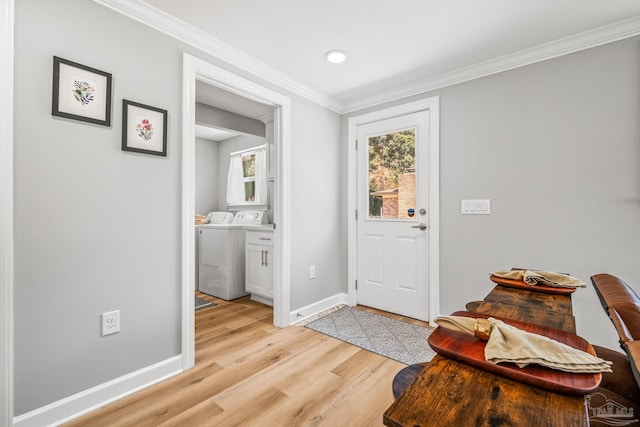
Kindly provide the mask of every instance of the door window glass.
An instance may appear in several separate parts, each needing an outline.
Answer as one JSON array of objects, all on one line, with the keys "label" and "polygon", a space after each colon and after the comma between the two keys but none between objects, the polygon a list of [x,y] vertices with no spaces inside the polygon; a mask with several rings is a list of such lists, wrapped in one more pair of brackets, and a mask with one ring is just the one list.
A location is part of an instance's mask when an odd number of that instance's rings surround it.
[{"label": "door window glass", "polygon": [[368,137],[369,163],[369,174],[368,178],[369,190],[369,218],[398,219],[414,217],[416,187],[415,176],[415,140],[416,128],[391,133]]}]

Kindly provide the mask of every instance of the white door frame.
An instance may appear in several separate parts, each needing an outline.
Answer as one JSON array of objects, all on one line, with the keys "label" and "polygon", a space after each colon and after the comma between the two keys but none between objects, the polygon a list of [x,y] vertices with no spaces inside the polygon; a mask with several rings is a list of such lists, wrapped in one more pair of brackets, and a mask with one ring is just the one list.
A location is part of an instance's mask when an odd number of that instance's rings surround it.
[{"label": "white door frame", "polygon": [[0,75],[0,91],[3,95],[0,101],[0,385],[0,425],[13,426],[13,264],[14,260],[13,221],[13,126],[14,56],[14,0],[0,0]]},{"label": "white door frame", "polygon": [[277,163],[274,192],[274,209],[276,228],[274,232],[276,259],[274,279],[274,324],[279,327],[289,326],[290,298],[290,144],[291,127],[289,98],[186,53],[183,56],[182,155],[182,247],[181,270],[182,320],[182,351],[183,369],[189,369],[195,365],[195,346],[193,297],[195,290],[195,243],[193,218],[195,214],[195,87],[198,80],[255,101],[274,107],[274,124],[279,130],[275,135],[276,141]]},{"label": "white door frame", "polygon": [[357,304],[357,294],[355,285],[357,277],[357,221],[355,215],[357,208],[357,153],[356,149],[357,127],[364,124],[426,110],[429,112],[429,143],[429,215],[428,219],[429,231],[429,271],[428,275],[429,285],[429,320],[431,321],[440,314],[439,283],[439,96],[429,98],[352,117],[348,119],[348,251],[348,303],[353,306]]}]

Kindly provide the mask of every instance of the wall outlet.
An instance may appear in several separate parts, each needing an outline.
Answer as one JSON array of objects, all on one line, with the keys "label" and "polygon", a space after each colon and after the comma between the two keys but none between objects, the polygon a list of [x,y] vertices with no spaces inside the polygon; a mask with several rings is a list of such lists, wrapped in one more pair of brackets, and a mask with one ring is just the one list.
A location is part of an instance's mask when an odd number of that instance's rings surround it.
[{"label": "wall outlet", "polygon": [[315,265],[311,265],[309,268],[309,279],[314,279],[315,277]]},{"label": "wall outlet", "polygon": [[120,331],[119,310],[108,312],[102,314],[102,336],[104,336],[119,332]]}]

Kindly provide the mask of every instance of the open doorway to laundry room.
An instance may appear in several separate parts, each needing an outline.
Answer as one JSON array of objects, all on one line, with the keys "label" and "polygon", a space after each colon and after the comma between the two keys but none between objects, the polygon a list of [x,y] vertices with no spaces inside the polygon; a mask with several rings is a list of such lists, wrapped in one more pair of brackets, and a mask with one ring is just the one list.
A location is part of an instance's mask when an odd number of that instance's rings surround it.
[{"label": "open doorway to laundry room", "polygon": [[[210,84],[196,80],[195,162],[195,265],[196,302],[213,297],[228,301],[247,296],[263,304],[273,305],[274,221],[275,148],[273,130],[274,110],[272,106],[259,103]],[[257,262],[252,255],[254,250],[254,234],[259,232],[260,236],[255,244],[260,243]]]},{"label": "open doorway to laundry room", "polygon": [[[273,293],[273,319],[275,326],[289,326],[289,270],[289,240],[289,183],[290,101],[287,97],[185,53],[183,60],[183,119],[182,170],[182,273],[181,281],[182,307],[182,357],[184,370],[193,367],[195,358],[194,328],[195,322],[193,298],[195,292],[196,266],[194,219],[196,212],[196,182],[197,178],[196,141],[197,135],[203,136],[206,129],[196,130],[202,122],[197,109],[214,109],[228,120],[238,119],[249,127],[236,132],[244,144],[239,151],[251,151],[252,124],[264,123],[262,142],[266,141],[272,157],[270,177],[272,195],[270,203],[271,211],[266,214],[275,226],[273,233],[274,244],[272,261],[274,286]],[[217,188],[218,210],[227,210],[226,189]],[[218,165],[229,162],[229,145],[225,144],[225,150],[218,150]],[[227,125],[205,126],[212,129],[232,131],[234,126]],[[273,132],[270,142],[263,137],[267,132]],[[250,120],[240,120],[243,116]]]}]

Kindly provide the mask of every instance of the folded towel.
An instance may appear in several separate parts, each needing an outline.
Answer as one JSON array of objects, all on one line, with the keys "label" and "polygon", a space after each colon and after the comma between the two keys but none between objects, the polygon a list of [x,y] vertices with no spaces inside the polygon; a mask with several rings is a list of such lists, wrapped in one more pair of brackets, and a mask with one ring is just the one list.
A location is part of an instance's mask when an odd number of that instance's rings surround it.
[{"label": "folded towel", "polygon": [[522,270],[510,270],[506,271],[498,271],[491,274],[494,276],[507,279],[520,280],[530,285],[536,285],[540,284],[555,287],[569,287],[573,288],[578,287],[586,287],[585,283],[578,279],[569,275],[565,274],[546,271]]},{"label": "folded towel", "polygon": [[485,348],[485,360],[490,363],[495,364],[503,362],[511,362],[522,368],[530,364],[536,364],[550,368],[567,372],[583,373],[611,372],[612,363],[544,336],[521,330],[496,319],[480,319],[458,316],[442,316],[433,320],[440,326],[478,336],[482,339],[484,334],[477,332],[484,328],[478,325],[478,321],[483,322],[489,321],[492,325]]}]

